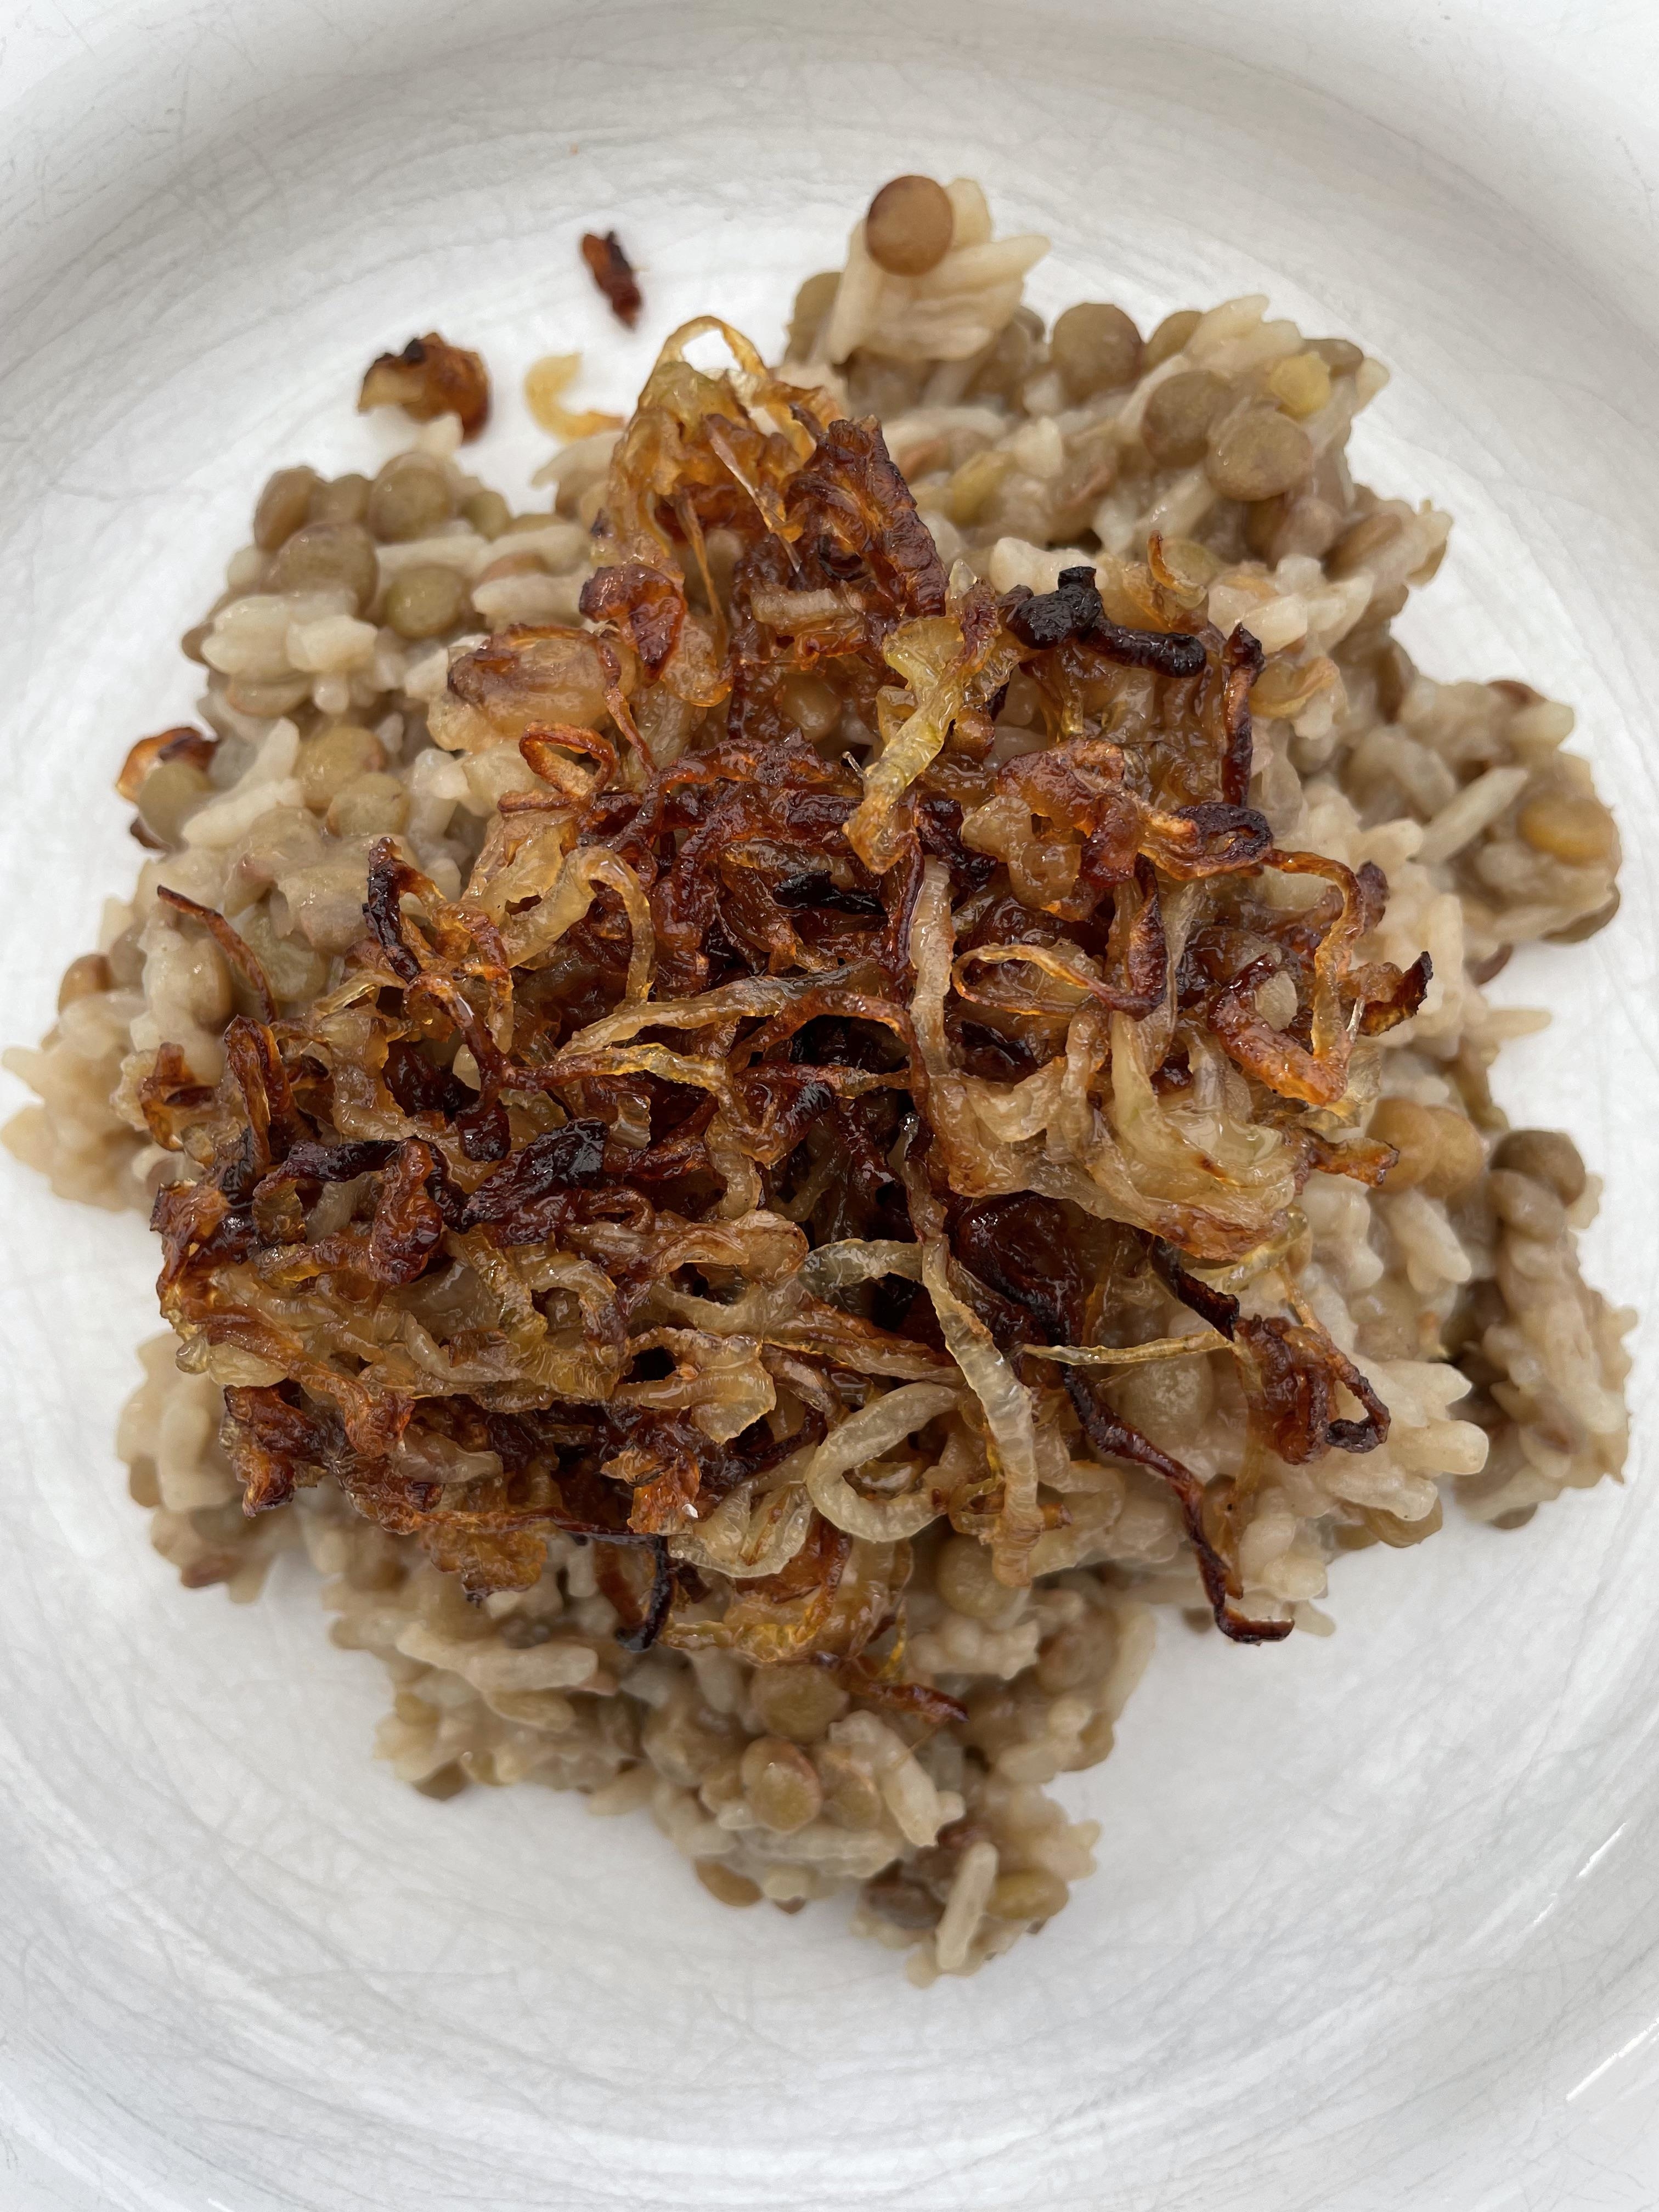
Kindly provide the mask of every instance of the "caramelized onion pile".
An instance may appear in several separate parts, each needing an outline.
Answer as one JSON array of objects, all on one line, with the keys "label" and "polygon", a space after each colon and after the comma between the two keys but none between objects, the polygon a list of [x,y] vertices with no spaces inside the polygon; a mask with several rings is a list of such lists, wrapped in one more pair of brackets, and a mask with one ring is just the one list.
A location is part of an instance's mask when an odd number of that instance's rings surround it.
[{"label": "caramelized onion pile", "polygon": [[[847,417],[830,392],[782,383],[736,331],[704,319],[670,339],[614,453],[580,627],[512,627],[454,656],[432,735],[463,756],[514,741],[535,786],[506,793],[461,896],[447,897],[392,836],[374,848],[362,935],[327,994],[289,1017],[230,924],[175,896],[229,957],[241,997],[212,1089],[166,1045],[141,1086],[143,1118],[179,1169],[156,1199],[162,1308],[192,1364],[226,1384],[226,1438],[252,1514],[325,1477],[478,1595],[533,1584],[553,1531],[591,1540],[625,1642],[855,1670],[861,1691],[944,1717],[953,1700],[903,1676],[902,1601],[909,1541],[935,1519],[980,1540],[1008,1589],[1074,1559],[1075,1458],[1142,1468],[1173,1494],[1218,1624],[1246,1642],[1288,1632],[1242,1608],[1238,1547],[1264,1471],[1378,1445],[1388,1411],[1297,1291],[1295,1200],[1312,1170],[1376,1185],[1396,1155],[1365,1136],[1368,1041],[1417,1012],[1431,969],[1372,957],[1389,889],[1380,870],[1284,848],[1249,805],[1254,637],[1214,629],[1161,557],[1067,569],[1047,594],[947,573],[874,420]],[[1122,1419],[1108,1390],[1119,1364],[1229,1346],[1243,1405],[1236,1466],[1202,1477]],[[1018,682],[1026,717],[1017,746],[998,737],[998,713]],[[733,366],[700,369],[688,349],[716,335]]]}]

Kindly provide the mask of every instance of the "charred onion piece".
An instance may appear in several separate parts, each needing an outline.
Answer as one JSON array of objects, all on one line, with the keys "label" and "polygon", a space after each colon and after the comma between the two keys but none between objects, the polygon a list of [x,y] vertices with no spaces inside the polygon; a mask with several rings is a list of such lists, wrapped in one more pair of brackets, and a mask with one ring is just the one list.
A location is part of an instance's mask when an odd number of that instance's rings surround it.
[{"label": "charred onion piece", "polygon": [[205,769],[212,760],[219,741],[189,726],[176,726],[137,741],[129,750],[114,787],[119,796],[131,802],[137,799],[150,769],[165,763],[180,759],[190,766]]},{"label": "charred onion piece", "polygon": [[631,331],[635,326],[644,301],[634,269],[614,229],[603,235],[592,233],[584,234],[580,242],[580,252],[599,289],[605,295],[617,319]]},{"label": "charred onion piece", "polygon": [[464,439],[471,440],[483,429],[489,414],[490,392],[487,370],[479,354],[452,345],[434,331],[410,339],[400,353],[379,356],[365,374],[358,400],[359,412],[396,404],[416,422],[430,422],[448,412],[459,417]]},{"label": "charred onion piece", "polygon": [[1177,678],[1199,675],[1206,666],[1206,648],[1199,638],[1123,626],[1106,617],[1092,568],[1081,566],[1061,571],[1055,592],[1044,595],[1012,594],[1005,605],[1007,626],[1024,643],[1044,651],[1077,638],[1116,661]]}]

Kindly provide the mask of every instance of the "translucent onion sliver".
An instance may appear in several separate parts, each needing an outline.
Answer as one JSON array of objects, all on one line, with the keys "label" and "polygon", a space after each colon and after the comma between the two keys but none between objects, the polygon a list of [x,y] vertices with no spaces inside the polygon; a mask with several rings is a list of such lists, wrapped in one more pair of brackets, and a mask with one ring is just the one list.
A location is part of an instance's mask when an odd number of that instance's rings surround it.
[{"label": "translucent onion sliver", "polygon": [[940,1507],[929,1489],[879,1502],[860,1497],[844,1479],[848,1469],[865,1465],[938,1415],[959,1407],[962,1395],[957,1385],[930,1382],[905,1384],[848,1416],[820,1443],[805,1473],[806,1488],[819,1512],[836,1526],[854,1535],[884,1543],[902,1540],[917,1533],[938,1516]]}]

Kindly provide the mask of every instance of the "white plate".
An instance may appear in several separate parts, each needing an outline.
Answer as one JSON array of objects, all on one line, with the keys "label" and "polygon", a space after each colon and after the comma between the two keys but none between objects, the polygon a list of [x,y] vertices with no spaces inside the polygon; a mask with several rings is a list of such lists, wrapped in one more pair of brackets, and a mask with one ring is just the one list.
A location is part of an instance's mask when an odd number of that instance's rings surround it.
[{"label": "white plate", "polygon": [[[140,1224],[62,1207],[6,1162],[3,1315],[13,1416],[1,1557],[0,2202],[25,2212],[763,2207],[1355,2212],[1650,2208],[1659,2197],[1659,1646],[1652,1631],[1659,1519],[1651,1479],[1567,1499],[1512,1535],[1461,1526],[1410,1556],[1370,1553],[1337,1570],[1338,1638],[1251,1653],[1171,1630],[1109,1765],[1065,1789],[1106,1824],[1100,1873],[1054,1929],[975,1980],[918,1995],[829,1907],[792,1919],[717,1908],[645,1824],[594,1824],[577,1802],[525,1790],[428,1803],[368,1761],[380,1671],[329,1646],[313,1593],[296,1571],[249,1613],[179,1589],[125,1498],[109,1443],[155,1263]],[[1452,556],[1407,635],[1437,672],[1523,675],[1572,700],[1630,848],[1621,920],[1589,947],[1515,963],[1503,995],[1548,1000],[1559,1024],[1501,1071],[1516,1110],[1572,1127],[1613,1191],[1590,1250],[1597,1280],[1644,1309],[1638,1419],[1653,1377],[1656,625],[1655,132],[1637,106],[1656,54],[1633,9],[1539,0],[1011,6],[561,5],[551,0],[9,5],[0,15],[0,601],[15,635],[3,664],[4,1036],[31,1039],[48,1018],[52,979],[136,862],[107,781],[131,736],[189,711],[192,687],[169,641],[209,599],[266,468],[294,456],[346,466],[377,450],[349,403],[369,354],[432,325],[487,352],[506,400],[484,461],[517,489],[538,445],[513,394],[525,363],[549,347],[589,349],[588,398],[624,397],[673,321],[711,304],[775,344],[793,274],[828,263],[867,191],[900,167],[981,174],[1003,223],[1053,234],[1037,304],[1105,295],[1141,316],[1259,287],[1312,327],[1358,333],[1399,372],[1355,441],[1376,481],[1454,508]],[[574,256],[579,229],[615,221],[643,264],[649,312],[631,341],[610,325]]]}]

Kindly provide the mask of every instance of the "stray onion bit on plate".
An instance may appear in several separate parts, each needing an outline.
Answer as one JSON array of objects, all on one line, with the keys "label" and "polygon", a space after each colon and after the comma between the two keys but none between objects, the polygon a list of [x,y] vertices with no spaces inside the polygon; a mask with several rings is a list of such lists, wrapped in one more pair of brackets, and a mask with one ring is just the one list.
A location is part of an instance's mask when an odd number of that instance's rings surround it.
[{"label": "stray onion bit on plate", "polygon": [[544,356],[533,363],[525,376],[525,396],[537,425],[567,443],[605,432],[622,429],[623,417],[598,410],[574,411],[563,406],[561,396],[580,373],[582,356],[579,353]]},{"label": "stray onion bit on plate", "polygon": [[6,1134],[67,1196],[153,1205],[167,1320],[118,1439],[156,1544],[186,1583],[252,1597],[277,1550],[305,1546],[341,1640],[392,1670],[382,1754],[430,1796],[525,1779],[585,1793],[596,1814],[646,1808],[714,1899],[784,1908],[853,1888],[861,1930],[909,1954],[914,1978],[971,1972],[1063,1907],[1096,1840],[1041,1785],[1103,1759],[1164,1606],[1247,1644],[1325,1632],[1328,1569],[1347,1549],[1414,1545],[1440,1526],[1443,1486],[1504,1527],[1622,1464],[1626,1325],[1581,1279],[1575,1245],[1600,1188],[1565,1135],[1508,1127],[1487,1085],[1498,1046],[1536,1020],[1489,1006],[1480,987],[1521,941],[1576,941],[1613,914],[1619,842],[1559,708],[1521,683],[1437,684],[1411,664],[1390,622],[1443,556],[1449,519],[1353,484],[1346,441],[1383,373],[1346,338],[1308,337],[1252,298],[1174,311],[1147,334],[1114,301],[1079,301],[1047,330],[1020,299],[1040,239],[998,240],[977,185],[900,178],[876,196],[841,268],[801,286],[782,370],[713,318],[676,331],[619,432],[562,410],[574,356],[538,363],[530,400],[558,435],[550,508],[524,513],[462,468],[442,421],[368,477],[279,471],[187,652],[205,674],[199,717],[133,744],[118,781],[147,853],[136,893],[64,976],[55,1030],[10,1063],[41,1097]]},{"label": "stray onion bit on plate", "polygon": [[603,235],[592,233],[584,234],[580,242],[580,252],[598,288],[606,299],[617,319],[631,331],[635,326],[644,302],[635,270],[614,229]]},{"label": "stray onion bit on plate", "polygon": [[379,356],[365,374],[357,403],[361,412],[391,404],[400,407],[415,421],[426,423],[448,413],[459,417],[464,439],[477,437],[487,421],[490,399],[489,377],[479,355],[450,344],[434,331],[410,339],[400,354]]}]

